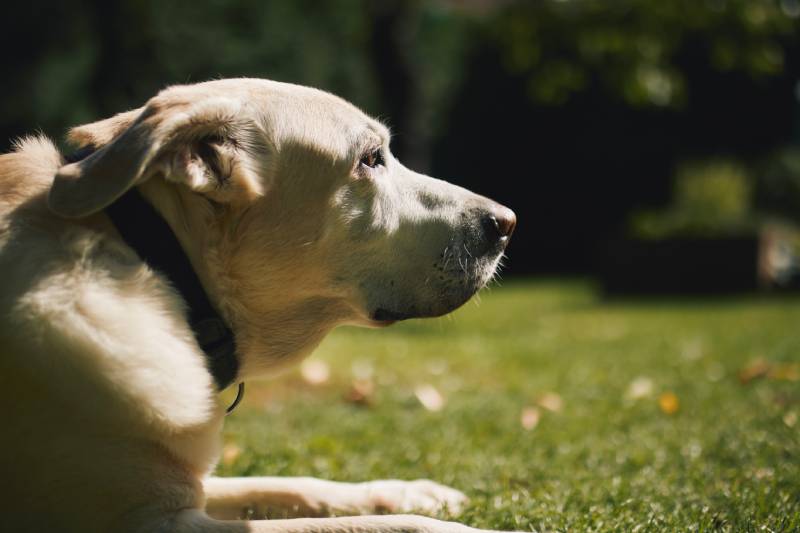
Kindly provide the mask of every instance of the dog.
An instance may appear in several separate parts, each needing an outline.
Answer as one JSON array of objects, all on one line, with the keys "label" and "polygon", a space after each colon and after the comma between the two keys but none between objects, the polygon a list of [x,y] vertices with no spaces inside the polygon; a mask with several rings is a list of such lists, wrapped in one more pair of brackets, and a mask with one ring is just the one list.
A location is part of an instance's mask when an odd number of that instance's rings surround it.
[{"label": "dog", "polygon": [[[457,308],[493,278],[517,220],[512,210],[457,186],[413,172],[391,156],[388,129],[342,99],[317,89],[259,79],[229,79],[166,88],[138,109],[72,129],[67,137],[77,152],[64,157],[45,136],[26,137],[0,158],[0,404],[2,412],[0,530],[11,532],[284,532],[475,532],[471,527],[417,515],[393,513],[456,511],[466,502],[463,493],[427,480],[342,483],[306,478],[210,478],[220,451],[220,432],[226,410],[217,401],[219,389],[275,373],[307,356],[330,330],[341,323],[380,328],[404,319],[440,316]],[[242,515],[261,516],[276,510],[289,517],[276,520],[241,520]]]}]

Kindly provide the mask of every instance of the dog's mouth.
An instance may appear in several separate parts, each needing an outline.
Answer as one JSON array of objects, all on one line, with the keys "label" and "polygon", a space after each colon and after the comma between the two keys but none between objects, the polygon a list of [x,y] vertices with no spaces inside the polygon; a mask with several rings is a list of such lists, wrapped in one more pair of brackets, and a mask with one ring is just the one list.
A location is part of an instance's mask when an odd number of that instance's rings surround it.
[{"label": "dog's mouth", "polygon": [[397,282],[395,278],[369,277],[361,286],[363,291],[368,295],[366,309],[368,323],[374,327],[384,327],[404,320],[442,317],[460,308],[493,279],[499,268],[507,238],[497,250],[493,249],[488,253],[480,253],[474,243],[462,243],[458,246],[448,246],[433,263],[433,268],[424,269],[420,272],[411,271],[403,273],[404,282]]}]

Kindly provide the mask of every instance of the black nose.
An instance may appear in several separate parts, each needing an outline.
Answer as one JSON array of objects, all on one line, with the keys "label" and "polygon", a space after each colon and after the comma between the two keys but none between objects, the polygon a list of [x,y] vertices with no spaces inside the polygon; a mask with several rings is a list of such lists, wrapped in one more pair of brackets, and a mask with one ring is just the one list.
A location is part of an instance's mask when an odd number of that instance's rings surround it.
[{"label": "black nose", "polygon": [[498,204],[494,204],[488,213],[483,218],[483,226],[487,236],[491,240],[496,240],[503,244],[506,244],[513,232],[516,225],[516,214],[511,210]]}]

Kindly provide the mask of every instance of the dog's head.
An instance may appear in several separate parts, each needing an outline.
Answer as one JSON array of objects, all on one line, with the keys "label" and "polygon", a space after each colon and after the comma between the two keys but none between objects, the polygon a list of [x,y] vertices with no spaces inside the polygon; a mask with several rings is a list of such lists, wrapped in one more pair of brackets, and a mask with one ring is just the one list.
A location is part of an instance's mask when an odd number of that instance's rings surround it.
[{"label": "dog's head", "polygon": [[514,212],[465,189],[413,172],[391,156],[388,129],[343,100],[315,89],[261,80],[238,79],[169,88],[150,100],[144,108],[72,130],[72,141],[97,148],[87,159],[61,167],[48,197],[51,210],[65,217],[82,217],[103,209],[132,186],[138,186],[172,226],[211,296],[236,333],[244,373],[261,372],[311,350],[327,331],[337,324],[384,325],[402,319],[443,315],[459,307],[492,278],[516,223]]}]

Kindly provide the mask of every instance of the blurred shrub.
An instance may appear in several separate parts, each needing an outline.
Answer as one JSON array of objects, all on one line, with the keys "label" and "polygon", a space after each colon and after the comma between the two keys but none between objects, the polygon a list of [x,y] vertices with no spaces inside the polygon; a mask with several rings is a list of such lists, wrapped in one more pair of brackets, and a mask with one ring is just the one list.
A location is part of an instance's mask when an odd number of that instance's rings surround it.
[{"label": "blurred shrub", "polygon": [[684,164],[677,173],[674,182],[673,203],[665,210],[650,210],[635,212],[631,219],[632,233],[637,237],[649,239],[660,239],[670,237],[714,237],[739,235],[750,232],[756,227],[757,219],[753,210],[753,181],[743,166],[730,160],[711,160]]},{"label": "blurred shrub", "polygon": [[504,56],[507,69],[528,78],[530,96],[539,104],[560,105],[597,83],[605,87],[608,93],[634,107],[684,107],[687,102],[687,76],[678,63],[684,47],[689,41],[700,40],[705,44],[696,51],[714,69],[721,72],[738,71],[756,79],[779,75],[787,63],[785,44],[797,36],[800,7],[798,0],[769,1],[734,0],[680,0],[661,2],[652,0],[582,1],[551,1],[513,1],[489,26],[493,36],[505,50]]},{"label": "blurred shrub", "polygon": [[4,97],[0,99],[0,150],[8,147],[12,138],[39,128],[58,138],[66,128],[139,106],[165,86],[225,77],[258,77],[313,86],[331,91],[387,121],[396,134],[395,149],[403,157],[414,151],[424,168],[431,138],[446,128],[445,120],[453,93],[461,82],[472,20],[464,10],[445,2],[342,0],[236,0],[195,3],[189,10],[185,2],[166,0],[121,0],[113,2],[74,1],[61,3],[16,3],[0,24],[0,42],[8,53]]},{"label": "blurred shrub", "polygon": [[756,190],[756,205],[761,210],[781,216],[800,224],[800,147],[795,146],[781,149],[768,158],[760,170]]}]

